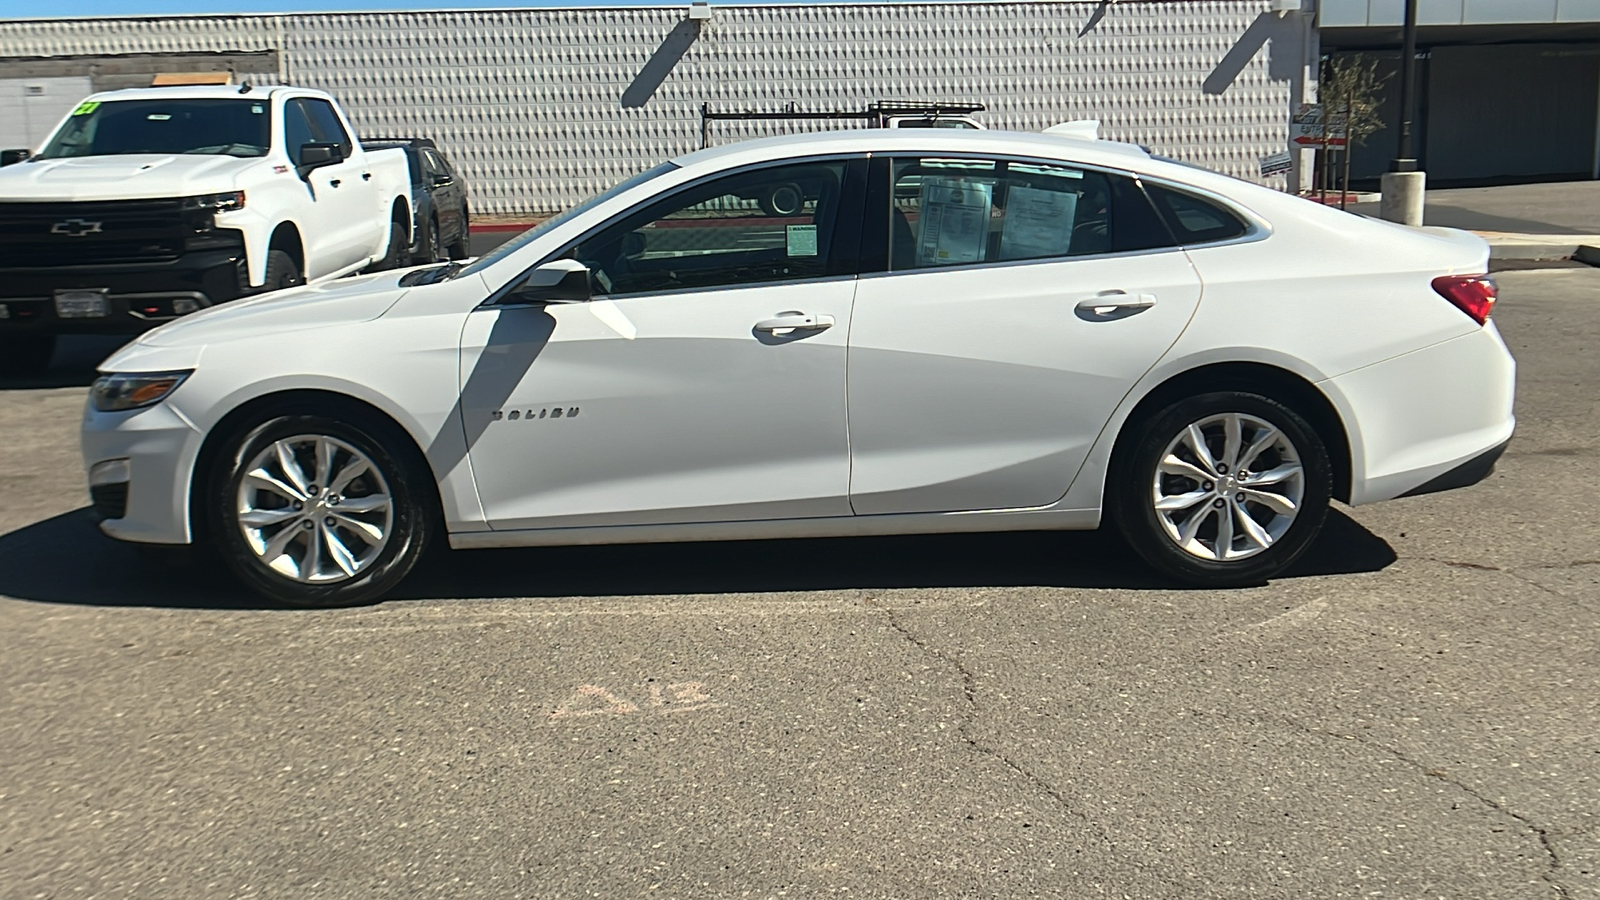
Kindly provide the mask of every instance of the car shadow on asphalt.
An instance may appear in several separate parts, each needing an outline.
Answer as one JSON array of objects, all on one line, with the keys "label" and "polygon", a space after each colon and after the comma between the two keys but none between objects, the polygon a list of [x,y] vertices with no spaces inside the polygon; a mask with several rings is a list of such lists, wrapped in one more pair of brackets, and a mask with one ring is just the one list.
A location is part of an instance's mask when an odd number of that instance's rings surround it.
[{"label": "car shadow on asphalt", "polygon": [[97,376],[97,365],[130,340],[132,336],[70,335],[60,338],[49,368],[41,374],[22,377],[0,377],[0,391],[35,389],[45,389],[89,386]]},{"label": "car shadow on asphalt", "polygon": [[[1012,587],[1172,589],[1176,586],[1153,575],[1109,532],[1016,532],[1008,533],[485,550],[433,554],[395,593],[394,600],[759,593],[855,589]],[[93,606],[239,610],[275,608],[244,589],[217,565],[165,566],[99,533],[89,509],[79,509],[0,536],[0,595],[36,602]],[[1284,577],[1291,578],[1376,572],[1397,559],[1387,542],[1335,508],[1315,544]]]}]

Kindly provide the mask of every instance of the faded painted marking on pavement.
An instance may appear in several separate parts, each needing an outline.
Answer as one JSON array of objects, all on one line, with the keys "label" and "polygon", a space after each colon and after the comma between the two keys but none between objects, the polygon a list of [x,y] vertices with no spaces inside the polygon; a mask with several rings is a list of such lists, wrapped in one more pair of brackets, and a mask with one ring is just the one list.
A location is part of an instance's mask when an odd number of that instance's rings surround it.
[{"label": "faded painted marking on pavement", "polygon": [[1283,630],[1303,626],[1318,618],[1329,609],[1329,604],[1325,598],[1320,597],[1264,621],[1248,625],[1234,633],[1244,635]]},{"label": "faded painted marking on pavement", "polygon": [[[575,688],[573,694],[550,712],[549,719],[553,721],[601,716],[617,716],[632,715],[642,711],[640,705],[603,686],[585,683]],[[642,710],[660,715],[672,715],[718,707],[722,706],[708,694],[703,681],[665,683],[650,682],[646,687],[647,699]]]}]

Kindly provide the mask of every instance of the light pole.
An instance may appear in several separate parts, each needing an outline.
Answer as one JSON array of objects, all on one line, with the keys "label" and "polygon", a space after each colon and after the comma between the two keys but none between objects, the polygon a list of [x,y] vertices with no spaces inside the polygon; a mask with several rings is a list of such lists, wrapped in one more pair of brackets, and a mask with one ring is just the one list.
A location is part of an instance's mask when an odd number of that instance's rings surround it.
[{"label": "light pole", "polygon": [[1423,218],[1426,176],[1419,168],[1414,150],[1413,111],[1415,105],[1417,0],[1406,0],[1402,45],[1401,72],[1402,76],[1399,106],[1399,143],[1397,155],[1391,162],[1389,171],[1382,176],[1380,214],[1382,218],[1415,227],[1422,225]]}]

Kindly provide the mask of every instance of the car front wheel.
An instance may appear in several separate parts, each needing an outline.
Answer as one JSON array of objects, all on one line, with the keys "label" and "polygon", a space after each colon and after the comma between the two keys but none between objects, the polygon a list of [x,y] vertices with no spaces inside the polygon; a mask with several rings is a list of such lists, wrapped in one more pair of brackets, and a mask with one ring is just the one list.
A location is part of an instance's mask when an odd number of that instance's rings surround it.
[{"label": "car front wheel", "polygon": [[270,416],[229,442],[211,474],[213,540],[228,567],[256,592],[289,605],[312,607],[348,606],[376,600],[400,582],[420,558],[431,530],[431,519],[418,491],[432,479],[424,463],[387,448],[407,448],[406,437],[379,416],[353,409]]},{"label": "car front wheel", "polygon": [[1240,391],[1221,391],[1192,397],[1170,405],[1137,425],[1133,440],[1116,464],[1106,494],[1112,519],[1130,546],[1158,572],[1195,586],[1218,587],[1258,584],[1283,571],[1308,548],[1323,525],[1331,495],[1331,468],[1325,446],[1313,428],[1290,407],[1264,396]]}]

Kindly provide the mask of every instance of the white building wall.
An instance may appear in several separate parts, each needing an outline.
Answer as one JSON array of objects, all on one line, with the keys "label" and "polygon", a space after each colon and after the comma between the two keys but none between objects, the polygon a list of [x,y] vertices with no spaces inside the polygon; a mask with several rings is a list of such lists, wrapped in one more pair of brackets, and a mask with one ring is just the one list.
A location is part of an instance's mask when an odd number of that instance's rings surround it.
[{"label": "white building wall", "polygon": [[0,78],[0,148],[37,148],[57,125],[92,89],[88,77],[40,77],[17,79]]},{"label": "white building wall", "polygon": [[[1062,0],[1042,3],[824,4],[713,7],[714,18],[697,29],[684,22],[687,7],[378,13],[0,22],[0,57],[278,49],[290,83],[326,89],[340,98],[364,134],[433,136],[466,171],[476,213],[521,215],[561,209],[641,169],[699,146],[699,107],[772,109],[793,102],[806,109],[859,107],[878,99],[973,101],[989,107],[981,117],[989,127],[1034,130],[1072,118],[1100,118],[1103,134],[1246,178],[1255,178],[1258,157],[1283,149],[1295,72],[1304,63],[1300,46],[1273,46],[1290,32],[1261,0],[1114,3]],[[642,108],[623,108],[623,96],[658,51],[682,56]],[[714,143],[818,126],[788,123],[714,123]]]}]

